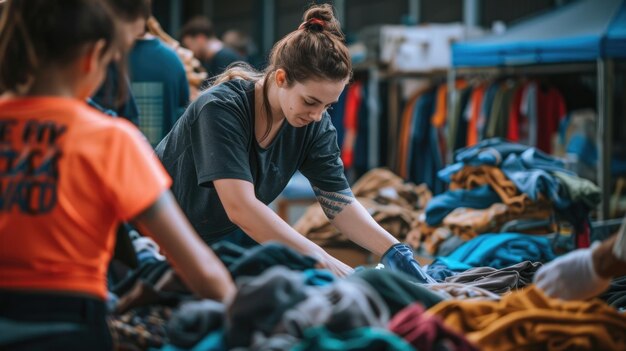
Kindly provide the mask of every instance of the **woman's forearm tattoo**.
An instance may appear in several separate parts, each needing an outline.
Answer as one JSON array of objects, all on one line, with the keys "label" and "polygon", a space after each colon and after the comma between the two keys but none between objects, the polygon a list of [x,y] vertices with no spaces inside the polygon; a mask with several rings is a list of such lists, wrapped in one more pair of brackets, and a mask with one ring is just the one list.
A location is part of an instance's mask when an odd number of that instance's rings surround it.
[{"label": "woman's forearm tattoo", "polygon": [[350,188],[335,192],[329,192],[325,191],[313,186],[313,189],[316,195],[318,201],[327,217],[332,220],[347,206],[353,202],[355,198]]}]

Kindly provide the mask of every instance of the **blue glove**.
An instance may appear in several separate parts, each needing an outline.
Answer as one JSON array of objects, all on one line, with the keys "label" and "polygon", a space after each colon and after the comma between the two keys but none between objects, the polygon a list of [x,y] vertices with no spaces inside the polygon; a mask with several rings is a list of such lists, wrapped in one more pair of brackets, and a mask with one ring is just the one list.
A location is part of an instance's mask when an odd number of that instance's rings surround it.
[{"label": "blue glove", "polygon": [[414,258],[412,249],[408,245],[399,243],[390,247],[382,256],[381,263],[388,269],[395,271],[399,271],[404,273],[415,279],[416,282],[425,284],[432,283],[436,283],[436,281],[425,273],[419,264]]}]

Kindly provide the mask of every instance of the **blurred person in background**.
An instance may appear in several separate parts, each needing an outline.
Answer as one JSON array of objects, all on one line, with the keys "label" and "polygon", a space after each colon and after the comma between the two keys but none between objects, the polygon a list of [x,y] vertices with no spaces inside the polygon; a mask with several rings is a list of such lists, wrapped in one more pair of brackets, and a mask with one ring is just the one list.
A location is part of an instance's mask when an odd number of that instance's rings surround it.
[{"label": "blurred person in background", "polygon": [[190,96],[189,84],[183,63],[175,51],[149,32],[145,32],[142,36],[135,41],[129,56],[129,72],[132,91],[139,109],[139,128],[154,147],[169,131],[176,121],[182,114],[189,102]]},{"label": "blurred person in background", "polygon": [[232,63],[245,60],[245,58],[234,50],[223,43],[216,35],[212,22],[207,18],[203,16],[197,16],[188,21],[181,30],[180,37],[180,43],[185,47],[191,50],[196,58],[200,60],[207,71],[209,81],[214,77],[220,75]]}]

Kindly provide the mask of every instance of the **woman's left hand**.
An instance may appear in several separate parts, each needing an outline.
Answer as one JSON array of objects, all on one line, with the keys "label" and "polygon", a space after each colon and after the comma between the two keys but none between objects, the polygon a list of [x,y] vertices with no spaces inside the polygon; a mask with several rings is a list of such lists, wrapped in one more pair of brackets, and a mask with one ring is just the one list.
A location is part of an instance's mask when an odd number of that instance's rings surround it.
[{"label": "woman's left hand", "polygon": [[412,277],[416,282],[425,284],[432,283],[436,283],[436,281],[426,273],[415,259],[413,255],[413,251],[407,244],[398,244],[392,245],[382,257],[381,261],[385,267],[388,269],[402,272]]},{"label": "woman's left hand", "polygon": [[326,253],[325,253],[323,257],[318,259],[318,265],[317,263],[318,268],[327,269],[331,271],[335,276],[340,277],[345,277],[353,273],[354,269],[342,262],[337,259]]}]

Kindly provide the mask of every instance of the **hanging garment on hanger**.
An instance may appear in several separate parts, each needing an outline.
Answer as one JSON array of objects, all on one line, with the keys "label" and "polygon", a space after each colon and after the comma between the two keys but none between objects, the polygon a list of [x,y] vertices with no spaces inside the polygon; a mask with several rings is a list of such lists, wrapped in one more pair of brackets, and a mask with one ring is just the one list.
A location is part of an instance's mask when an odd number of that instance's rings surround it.
[{"label": "hanging garment on hanger", "polygon": [[437,135],[435,130],[431,124],[431,118],[434,110],[435,94],[435,89],[432,89],[419,99],[415,109],[415,115],[412,128],[412,136],[409,151],[409,179],[417,184],[426,183],[435,195],[444,190],[444,184],[437,177],[437,172],[444,166],[440,154]]},{"label": "hanging garment on hanger", "polygon": [[447,112],[447,85],[443,83],[437,87],[435,110],[431,119],[431,124],[434,132],[439,153],[439,158],[444,165],[446,162],[447,146],[444,134],[444,130],[446,122]]},{"label": "hanging garment on hanger", "polygon": [[505,83],[501,85],[495,94],[490,108],[489,115],[487,119],[486,124],[483,129],[483,134],[485,139],[488,139],[494,137],[495,131],[495,127],[500,110],[502,107],[502,101],[506,91],[509,89],[509,85]]},{"label": "hanging garment on hanger", "polygon": [[549,87],[543,94],[540,94],[539,114],[540,122],[537,127],[537,147],[541,150],[547,153],[552,153],[552,140],[554,135],[558,130],[560,122],[565,118],[567,111],[564,99],[559,90],[553,87]]},{"label": "hanging garment on hanger", "polygon": [[526,145],[530,145],[529,142],[530,121],[528,115],[528,111],[529,107],[525,105],[529,102],[525,99],[525,95],[529,88],[530,83],[520,83],[520,87],[516,91],[513,97],[509,110],[509,120],[507,134],[507,139],[513,142],[518,142]]},{"label": "hanging garment on hanger", "polygon": [[491,111],[491,114],[489,118],[489,122],[485,136],[486,138],[499,137],[506,137],[507,135],[509,114],[511,103],[518,86],[517,82],[508,81],[496,95]]},{"label": "hanging garment on hanger", "polygon": [[344,164],[345,169],[349,169],[353,166],[354,160],[354,150],[356,141],[358,126],[358,119],[359,109],[361,105],[362,97],[362,82],[358,81],[354,81],[348,88],[345,105],[344,128],[345,129],[344,140],[342,147],[341,157]]},{"label": "hanging garment on hanger", "polygon": [[438,128],[442,128],[445,124],[446,120],[447,106],[446,107],[447,101],[446,97],[447,95],[447,84],[441,84],[437,87],[436,94],[435,110],[431,119],[431,123],[434,127]]},{"label": "hanging garment on hanger", "polygon": [[483,98],[477,125],[478,136],[478,140],[483,140],[485,135],[485,130],[489,120],[491,109],[495,96],[497,92],[500,88],[500,82],[493,81],[488,87]]},{"label": "hanging garment on hanger", "polygon": [[469,107],[467,134],[466,146],[470,146],[474,145],[479,141],[478,136],[478,120],[479,120],[482,108],[482,104],[483,98],[486,90],[486,86],[483,82],[473,90]]},{"label": "hanging garment on hanger", "polygon": [[[447,134],[448,100],[448,89],[447,84],[441,83],[437,90],[435,111],[431,119],[431,125],[435,128],[442,162],[446,164],[448,160],[449,150],[450,146],[447,138]],[[468,84],[466,80],[457,80],[455,83],[455,90],[461,90],[466,88]]]},{"label": "hanging garment on hanger", "polygon": [[431,161],[429,155],[424,151],[427,149],[430,137],[430,118],[434,110],[435,89],[431,87],[428,91],[423,94],[417,101],[413,113],[414,114],[412,122],[407,159],[408,179],[418,184],[424,182],[425,174],[429,172],[424,168],[426,161]]},{"label": "hanging garment on hanger", "polygon": [[[370,114],[375,113],[372,109],[371,99],[375,99],[378,97],[372,97],[369,91],[370,84],[361,86],[361,94],[362,98],[360,106],[358,110],[358,118],[356,140],[354,148],[354,160],[353,167],[355,180],[359,178],[371,168],[370,158],[376,156],[372,154],[368,144],[373,143],[376,141],[371,140],[370,129],[374,129],[378,130],[381,126],[372,124],[369,118]],[[378,150],[374,152],[380,152]]]},{"label": "hanging garment on hanger", "polygon": [[335,128],[337,132],[337,141],[338,145],[343,145],[344,135],[344,127],[345,109],[347,93],[349,89],[345,88],[339,97],[337,103],[333,104],[332,109],[328,109],[328,112],[331,118],[332,123]]},{"label": "hanging garment on hanger", "polygon": [[538,127],[540,123],[539,118],[539,93],[536,81],[531,81],[525,86],[519,94],[520,98],[519,107],[513,105],[511,109],[515,109],[519,108],[519,115],[526,117],[527,127],[526,133],[521,133],[520,138],[520,142],[530,146],[537,146],[537,135]]},{"label": "hanging garment on hanger", "polygon": [[451,119],[447,121],[447,144],[450,151],[449,156],[450,160],[452,152],[461,147],[465,147],[467,134],[467,122],[464,117],[464,112],[468,104],[473,88],[470,84],[466,88],[459,92],[455,97],[456,99],[453,103],[453,110],[451,114]]},{"label": "hanging garment on hanger", "polygon": [[414,109],[418,100],[424,93],[430,89],[430,87],[426,87],[417,90],[407,101],[407,102],[402,113],[400,136],[398,156],[397,173],[404,179],[408,179],[408,151],[410,142],[411,128],[414,115]]}]

